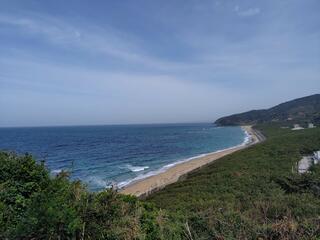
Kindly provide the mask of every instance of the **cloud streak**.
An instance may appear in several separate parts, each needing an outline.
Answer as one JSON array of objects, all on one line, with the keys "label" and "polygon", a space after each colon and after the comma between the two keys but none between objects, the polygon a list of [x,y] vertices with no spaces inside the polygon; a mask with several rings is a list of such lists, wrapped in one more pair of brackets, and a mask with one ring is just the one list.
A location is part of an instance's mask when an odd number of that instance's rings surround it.
[{"label": "cloud streak", "polygon": [[75,26],[69,22],[64,21],[52,17],[34,14],[34,16],[24,17],[19,17],[7,15],[0,15],[0,24],[7,25],[13,28],[13,31],[33,37],[60,48],[68,49],[72,49],[88,54],[94,54],[99,58],[117,61],[119,60],[126,64],[143,65],[152,69],[159,70],[178,70],[192,67],[192,64],[188,63],[164,60],[160,58],[151,55],[146,52],[141,44],[135,37],[120,31],[118,31],[107,25],[102,26]]},{"label": "cloud streak", "polygon": [[[21,69],[16,75],[11,75],[10,80],[5,77],[0,76],[0,80],[2,83],[1,98],[6,100],[8,108],[5,115],[0,121],[1,125],[9,125],[13,123],[17,125],[23,125],[23,121],[31,122],[35,125],[41,125],[42,114],[47,114],[48,119],[45,125],[52,125],[71,124],[78,118],[78,124],[129,123],[144,123],[170,122],[211,121],[212,110],[210,100],[212,94],[226,102],[231,101],[227,96],[231,94],[230,90],[217,86],[210,87],[192,82],[186,82],[171,76],[163,75],[137,75],[83,69],[69,66],[56,66],[39,62],[19,61],[1,59],[0,64],[8,69],[13,67]],[[191,109],[198,109],[196,115]],[[240,93],[233,92],[234,97]],[[63,118],[59,117],[63,112]],[[16,111],[17,107],[21,111]],[[16,98],[17,94],[21,97]]]},{"label": "cloud streak", "polygon": [[122,59],[128,61],[140,61],[145,57],[138,53],[135,45],[131,44],[127,41],[123,41],[122,39],[129,38],[128,36],[117,36],[109,27],[108,31],[104,31],[95,26],[94,31],[82,28],[75,27],[65,22],[51,17],[46,17],[42,16],[38,19],[34,18],[20,18],[9,16],[0,16],[0,23],[9,25],[18,28],[25,33],[38,37],[42,37],[46,41],[61,46],[77,48],[81,50],[95,52]]},{"label": "cloud streak", "polygon": [[235,10],[235,12],[239,15],[237,16],[246,17],[250,17],[260,14],[261,12],[260,8],[254,7],[256,8],[249,8],[245,10],[241,10],[239,6],[236,6],[234,10]]}]

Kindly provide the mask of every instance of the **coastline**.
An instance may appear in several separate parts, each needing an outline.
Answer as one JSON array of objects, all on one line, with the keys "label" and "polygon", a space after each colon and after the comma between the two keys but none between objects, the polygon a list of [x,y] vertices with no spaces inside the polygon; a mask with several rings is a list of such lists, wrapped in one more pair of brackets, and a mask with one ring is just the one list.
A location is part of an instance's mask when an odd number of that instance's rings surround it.
[{"label": "coastline", "polygon": [[138,197],[144,197],[155,191],[159,190],[164,187],[178,181],[182,177],[190,172],[195,170],[208,164],[216,160],[239,150],[246,148],[259,142],[264,140],[256,132],[251,126],[242,126],[242,128],[248,136],[249,140],[247,142],[246,140],[240,145],[206,154],[191,159],[187,161],[183,161],[173,166],[158,174],[150,176],[140,180],[135,181],[129,184],[123,188],[118,191],[121,193],[130,195],[134,195]]}]

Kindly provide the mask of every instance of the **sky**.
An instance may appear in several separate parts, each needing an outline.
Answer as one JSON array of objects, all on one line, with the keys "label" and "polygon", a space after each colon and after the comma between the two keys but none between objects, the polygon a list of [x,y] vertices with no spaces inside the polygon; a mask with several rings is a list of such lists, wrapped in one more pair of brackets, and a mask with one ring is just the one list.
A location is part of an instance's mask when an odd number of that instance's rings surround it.
[{"label": "sky", "polygon": [[320,92],[320,0],[205,0],[125,1],[57,0],[53,1],[33,0],[0,0],[0,127],[13,126],[31,126],[159,123],[198,122],[211,122],[222,116],[254,109],[267,108],[282,102]]}]

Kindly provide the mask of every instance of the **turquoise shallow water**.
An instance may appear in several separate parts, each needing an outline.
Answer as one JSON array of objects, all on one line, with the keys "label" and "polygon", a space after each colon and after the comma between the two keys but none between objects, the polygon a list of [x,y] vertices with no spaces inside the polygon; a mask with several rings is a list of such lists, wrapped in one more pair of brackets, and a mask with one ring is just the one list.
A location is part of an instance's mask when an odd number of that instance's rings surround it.
[{"label": "turquoise shallow water", "polygon": [[201,123],[197,124],[169,124],[135,125],[91,126],[55,127],[0,128],[0,149],[21,153],[30,152],[39,160],[45,160],[47,166],[53,175],[63,170],[72,171],[72,179],[79,179],[85,182],[91,190],[97,191],[114,184],[122,187],[134,180],[139,179],[155,174],[168,168],[179,162],[188,160],[200,155],[232,147],[243,143],[247,137],[244,131],[239,127],[217,127],[211,124]]}]

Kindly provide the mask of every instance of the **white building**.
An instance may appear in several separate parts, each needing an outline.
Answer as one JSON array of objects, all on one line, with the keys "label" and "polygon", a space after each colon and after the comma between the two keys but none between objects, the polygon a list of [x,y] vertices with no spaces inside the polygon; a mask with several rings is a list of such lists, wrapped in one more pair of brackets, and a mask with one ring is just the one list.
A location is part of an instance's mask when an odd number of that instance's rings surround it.
[{"label": "white building", "polygon": [[313,123],[309,123],[308,126],[308,128],[314,128],[315,127]]}]

